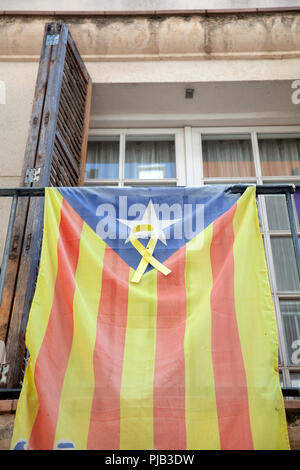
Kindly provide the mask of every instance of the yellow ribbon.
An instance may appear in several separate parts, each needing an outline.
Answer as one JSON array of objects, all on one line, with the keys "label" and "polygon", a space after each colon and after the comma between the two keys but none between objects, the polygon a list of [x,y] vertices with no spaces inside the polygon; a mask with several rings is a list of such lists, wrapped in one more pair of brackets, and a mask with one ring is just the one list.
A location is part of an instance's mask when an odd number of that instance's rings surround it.
[{"label": "yellow ribbon", "polygon": [[142,258],[131,280],[134,284],[139,282],[147,267],[149,263],[150,264],[164,275],[167,275],[172,271],[169,269],[152,256],[154,250],[157,242],[157,238],[151,237],[146,247],[134,236],[137,233],[146,230],[151,232],[153,228],[150,224],[142,224],[134,227],[131,231],[129,238],[132,244],[140,254],[141,254]]}]

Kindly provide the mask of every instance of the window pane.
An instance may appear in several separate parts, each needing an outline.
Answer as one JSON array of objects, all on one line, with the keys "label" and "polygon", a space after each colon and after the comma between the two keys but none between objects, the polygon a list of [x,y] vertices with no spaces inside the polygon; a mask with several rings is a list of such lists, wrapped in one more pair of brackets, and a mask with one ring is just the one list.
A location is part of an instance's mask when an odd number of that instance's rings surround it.
[{"label": "window pane", "polygon": [[[286,199],[284,195],[271,195],[269,196],[265,196],[265,199],[267,212],[269,228],[271,230],[289,230],[290,232],[290,227],[287,208],[286,203]],[[292,198],[294,209],[294,213],[296,225],[297,229],[299,229],[299,223],[294,201],[294,198]]]},{"label": "window pane", "polygon": [[208,177],[255,176],[251,140],[249,134],[244,134],[242,135],[202,135],[202,142],[203,164],[204,176]]},{"label": "window pane", "polygon": [[[300,388],[300,373],[290,373],[291,385],[296,388],[296,387]],[[299,397],[296,397],[296,399],[299,399]]]},{"label": "window pane", "polygon": [[272,250],[275,267],[275,271],[277,284],[277,289],[280,291],[296,291],[300,290],[300,285],[298,275],[297,268],[294,251],[292,240],[290,237],[272,237],[271,240]]},{"label": "window pane", "polygon": [[266,176],[277,176],[300,175],[300,134],[283,134],[279,135],[273,134],[260,134],[258,137],[258,141],[261,164],[262,174]]},{"label": "window pane", "polygon": [[285,338],[285,342],[288,355],[288,360],[289,364],[294,365],[300,365],[300,301],[283,301],[283,299],[280,303],[280,307],[283,324],[284,328]]},{"label": "window pane", "polygon": [[85,179],[114,179],[119,177],[119,136],[104,136],[88,142],[87,156],[85,168]]},{"label": "window pane", "polygon": [[162,136],[126,136],[125,159],[125,178],[132,179],[152,179],[175,178],[175,137],[166,135]]}]

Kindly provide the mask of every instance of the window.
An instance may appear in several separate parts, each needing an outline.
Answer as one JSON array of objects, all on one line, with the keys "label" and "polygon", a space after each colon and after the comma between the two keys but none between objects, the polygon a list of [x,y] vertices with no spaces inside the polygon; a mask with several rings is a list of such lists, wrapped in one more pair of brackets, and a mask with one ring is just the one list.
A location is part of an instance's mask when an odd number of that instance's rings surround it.
[{"label": "window", "polygon": [[125,146],[125,179],[172,179],[176,178],[175,157],[175,135],[152,135],[148,136],[140,135],[134,135],[132,136],[127,136]]},{"label": "window", "polygon": [[186,185],[183,140],[183,130],[141,130],[137,129],[128,131],[119,130],[119,132],[101,131],[98,136],[95,130],[88,143],[88,147],[85,180],[87,185],[102,185],[109,184],[122,186],[141,184],[145,185],[155,184]]},{"label": "window", "polygon": [[275,269],[276,283],[278,291],[283,292],[295,292],[300,291],[300,284],[297,273],[297,269],[293,245],[291,237],[275,236],[271,236],[271,245]]},{"label": "window", "polygon": [[300,175],[300,134],[293,133],[289,134],[258,134],[258,140],[262,174],[266,176],[295,176]]},{"label": "window", "polygon": [[[282,128],[246,128],[192,129],[192,136],[193,158],[200,157],[200,170],[198,178],[201,184],[218,183],[253,183],[260,184],[289,183],[300,184],[300,130],[298,126]],[[299,386],[300,379],[300,287],[286,206],[285,196],[281,195],[275,196],[259,196],[258,203],[260,226],[264,241],[271,289],[275,308],[279,340],[279,350],[280,378],[283,386]],[[297,229],[300,237],[300,228],[296,217]]]},{"label": "window", "polygon": [[[137,185],[189,185],[250,183],[254,184],[275,183],[289,183],[300,184],[300,126],[268,128],[196,128],[186,127],[182,129],[128,129],[92,130],[88,148],[86,171],[86,184],[130,186]],[[260,227],[263,236],[272,295],[275,308],[279,341],[279,366],[281,383],[285,386],[300,386],[300,284],[297,271],[285,198],[283,195],[258,196],[258,204]],[[300,226],[296,218],[298,233],[300,238]]]},{"label": "window", "polygon": [[91,139],[88,144],[87,158],[85,168],[85,179],[88,180],[95,179],[99,180],[104,179],[117,179],[119,174],[119,146],[120,148],[119,136],[101,136],[97,139]]},{"label": "window", "polygon": [[249,176],[254,176],[255,173],[253,161],[253,157],[251,143],[251,136],[247,134],[233,135],[203,135],[202,138],[203,165],[204,175],[208,177],[230,177],[234,176],[238,177]]}]

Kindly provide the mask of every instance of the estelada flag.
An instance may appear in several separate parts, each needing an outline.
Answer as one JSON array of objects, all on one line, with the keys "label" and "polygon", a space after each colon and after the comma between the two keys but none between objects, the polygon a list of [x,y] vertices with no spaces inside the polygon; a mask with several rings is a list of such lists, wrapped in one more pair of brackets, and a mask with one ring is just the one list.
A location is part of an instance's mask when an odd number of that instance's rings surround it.
[{"label": "estelada flag", "polygon": [[17,409],[11,449],[155,449],[159,450],[206,449],[289,449],[285,412],[278,372],[278,345],[274,310],[269,285],[262,237],[260,233],[254,185],[241,194],[233,194],[230,187],[217,185],[191,188],[46,188],[43,241],[39,273],[26,334],[26,343],[30,356]]}]

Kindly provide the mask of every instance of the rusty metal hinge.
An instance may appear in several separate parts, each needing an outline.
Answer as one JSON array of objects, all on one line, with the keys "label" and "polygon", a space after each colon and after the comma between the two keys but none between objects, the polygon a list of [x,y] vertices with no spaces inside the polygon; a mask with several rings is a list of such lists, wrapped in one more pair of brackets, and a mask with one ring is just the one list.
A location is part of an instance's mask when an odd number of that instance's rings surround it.
[{"label": "rusty metal hinge", "polygon": [[5,385],[7,382],[8,374],[10,365],[8,364],[10,363],[1,363],[0,366],[0,385]]},{"label": "rusty metal hinge", "polygon": [[55,45],[59,43],[59,34],[47,34],[46,37],[46,46]]},{"label": "rusty metal hinge", "polygon": [[25,183],[30,183],[34,182],[39,181],[39,177],[41,170],[40,168],[34,169],[36,168],[26,169]]}]

